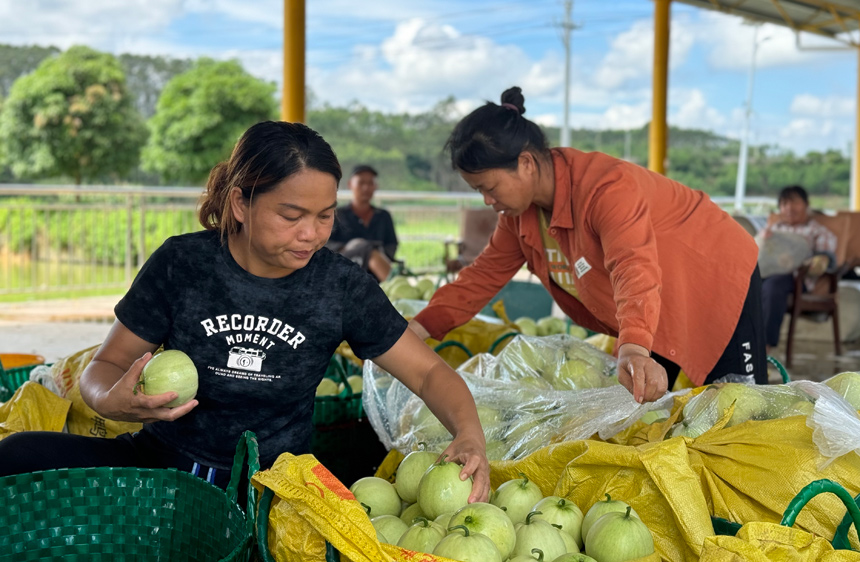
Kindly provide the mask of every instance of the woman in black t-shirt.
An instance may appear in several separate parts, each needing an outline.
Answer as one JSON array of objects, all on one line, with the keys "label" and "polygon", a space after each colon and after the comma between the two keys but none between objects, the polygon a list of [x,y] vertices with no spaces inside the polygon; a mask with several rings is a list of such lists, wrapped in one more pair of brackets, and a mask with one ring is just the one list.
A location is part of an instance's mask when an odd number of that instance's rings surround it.
[{"label": "woman in black t-shirt", "polygon": [[[372,360],[415,392],[455,437],[444,453],[464,465],[460,478],[474,477],[471,501],[486,501],[489,489],[489,470],[483,434],[472,395],[461,378],[406,326],[374,281],[354,264],[324,247],[333,225],[340,166],[330,146],[316,132],[298,123],[265,122],[252,126],[238,142],[229,161],[218,164],[211,172],[198,216],[206,231],[171,238],[151,256],[116,309],[117,321],[80,379],[81,396],[98,414],[108,419],[145,423],[143,431],[112,440],[49,432],[21,432],[0,442],[0,476],[63,467],[114,466],[174,467],[195,472],[206,466],[213,482],[226,487],[232,451],[244,428],[258,433],[262,466],[270,465],[280,452],[308,453],[314,392],[337,345],[345,339],[360,357]],[[150,396],[132,392],[145,366],[160,345],[187,353],[196,365],[200,379],[197,397],[180,407],[165,407],[178,393]],[[238,348],[256,357],[250,364],[232,360]]]}]

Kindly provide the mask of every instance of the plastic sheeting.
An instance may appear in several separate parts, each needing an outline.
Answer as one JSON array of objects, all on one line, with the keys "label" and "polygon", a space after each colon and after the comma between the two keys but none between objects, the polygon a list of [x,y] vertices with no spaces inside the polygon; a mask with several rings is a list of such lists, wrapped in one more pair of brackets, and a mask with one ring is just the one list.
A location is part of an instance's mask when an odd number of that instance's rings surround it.
[{"label": "plastic sheeting", "polygon": [[[522,458],[550,442],[585,439],[598,434],[606,438],[629,426],[650,410],[668,409],[672,404],[674,395],[668,395],[656,403],[641,405],[635,402],[629,392],[618,384],[615,374],[616,362],[614,358],[576,338],[565,335],[534,337],[520,335],[511,341],[499,355],[478,354],[457,369],[475,398],[488,446],[488,457],[492,460],[512,460]],[[396,449],[405,454],[423,441],[429,450],[444,450],[452,436],[416,396],[397,380],[371,362],[364,364],[364,407],[371,424],[387,449]]]}]

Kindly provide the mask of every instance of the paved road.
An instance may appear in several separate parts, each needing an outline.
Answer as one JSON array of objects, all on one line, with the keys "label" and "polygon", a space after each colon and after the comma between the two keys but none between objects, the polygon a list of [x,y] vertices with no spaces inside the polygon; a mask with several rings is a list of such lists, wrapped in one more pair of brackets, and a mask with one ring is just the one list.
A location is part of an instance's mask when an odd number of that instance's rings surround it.
[{"label": "paved road", "polygon": [[54,362],[61,358],[103,341],[107,334],[114,319],[113,308],[120,297],[115,296],[0,304],[0,353],[27,353],[41,355],[49,362]]},{"label": "paved road", "polygon": [[82,322],[59,322],[31,323],[0,320],[0,353],[25,353],[41,355],[50,363],[55,362],[61,358],[69,355],[103,341],[112,325],[108,323]]}]

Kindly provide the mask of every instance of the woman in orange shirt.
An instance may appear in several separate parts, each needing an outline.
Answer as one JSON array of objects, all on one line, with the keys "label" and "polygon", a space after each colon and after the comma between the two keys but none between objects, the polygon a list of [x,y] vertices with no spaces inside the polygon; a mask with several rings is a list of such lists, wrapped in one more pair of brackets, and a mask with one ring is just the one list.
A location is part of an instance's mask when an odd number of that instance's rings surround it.
[{"label": "woman in orange shirt", "polygon": [[409,325],[419,336],[440,339],[449,331],[471,319],[525,264],[541,281],[564,312],[580,326],[618,337],[619,380],[639,402],[656,400],[670,388],[681,368],[695,384],[704,384],[728,374],[753,375],[759,384],[767,381],[756,243],[750,235],[704,194],[641,167],[601,153],[586,153],[570,148],[549,149],[541,128],[521,115],[526,111],[520,88],[514,87],[502,93],[502,104],[486,103],[457,124],[447,144],[455,170],[501,215],[495,231],[485,250],[454,282],[439,289],[425,309]]}]

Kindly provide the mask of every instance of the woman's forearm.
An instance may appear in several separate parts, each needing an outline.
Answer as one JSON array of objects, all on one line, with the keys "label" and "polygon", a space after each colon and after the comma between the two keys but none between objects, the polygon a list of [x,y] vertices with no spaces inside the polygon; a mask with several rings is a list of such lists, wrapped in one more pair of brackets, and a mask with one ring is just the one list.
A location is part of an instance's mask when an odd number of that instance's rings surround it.
[{"label": "woman's forearm", "polygon": [[80,381],[80,389],[81,395],[85,403],[98,413],[103,414],[100,410],[101,400],[124,374],[124,371],[118,366],[105,361],[93,360],[86,368],[82,374]]},{"label": "woman's forearm", "polygon": [[419,396],[451,434],[456,437],[467,436],[477,438],[483,443],[484,437],[473,397],[464,381],[440,359],[439,363],[428,372],[421,387]]}]

